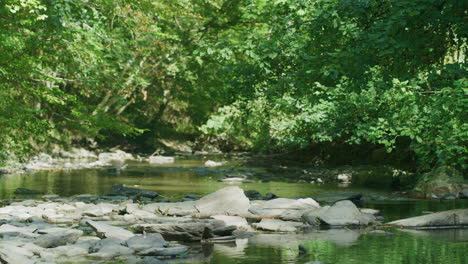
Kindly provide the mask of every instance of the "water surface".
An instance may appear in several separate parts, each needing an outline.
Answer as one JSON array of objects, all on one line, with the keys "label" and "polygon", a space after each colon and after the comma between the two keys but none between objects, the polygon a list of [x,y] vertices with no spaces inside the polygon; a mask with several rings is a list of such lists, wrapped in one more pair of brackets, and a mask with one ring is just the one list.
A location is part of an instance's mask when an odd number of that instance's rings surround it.
[{"label": "water surface", "polygon": [[[372,235],[366,230],[330,230],[312,231],[305,234],[262,234],[251,238],[237,239],[236,243],[195,245],[201,254],[196,254],[188,263],[207,264],[258,264],[303,263],[316,260],[326,263],[373,264],[411,264],[468,263],[468,229],[459,230],[416,231],[391,229],[392,235]],[[92,169],[69,171],[47,172],[5,176],[0,178],[0,199],[15,198],[14,190],[20,187],[38,190],[44,193],[68,196],[85,193],[103,195],[115,184],[123,184],[127,186],[153,190],[170,199],[177,199],[189,193],[202,195],[211,193],[229,184],[217,181],[227,174],[248,175],[262,168],[242,167],[234,158],[221,168],[206,169],[202,166],[206,159],[202,157],[179,157],[174,165],[152,165],[136,162],[129,164],[128,168],[120,173],[104,169]],[[362,193],[366,196],[390,196],[390,190],[381,190],[355,186],[344,187],[334,184],[289,183],[273,181],[239,184],[245,190],[256,190],[264,194],[271,192],[281,197],[307,197],[325,193],[348,192]],[[436,201],[418,200],[378,200],[365,202],[364,206],[381,210],[386,221],[420,215],[426,213],[458,208],[468,208],[467,200]],[[303,243],[310,253],[305,256],[299,256],[297,246]]]}]

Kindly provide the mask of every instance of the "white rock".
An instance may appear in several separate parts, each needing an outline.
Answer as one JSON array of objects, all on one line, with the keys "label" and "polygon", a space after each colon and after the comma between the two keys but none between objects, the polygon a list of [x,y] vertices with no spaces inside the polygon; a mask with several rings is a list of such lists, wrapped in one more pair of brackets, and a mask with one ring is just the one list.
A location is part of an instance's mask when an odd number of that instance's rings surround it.
[{"label": "white rock", "polygon": [[226,187],[215,192],[205,196],[195,202],[195,206],[200,213],[204,215],[221,215],[248,214],[248,210],[250,206],[250,201],[245,195],[243,190],[236,186],[232,186],[230,187]]},{"label": "white rock", "polygon": [[127,240],[135,235],[131,232],[122,228],[113,226],[98,222],[90,220],[87,220],[86,223],[92,227],[96,232],[100,238],[115,238],[123,240]]},{"label": "white rock", "polygon": [[226,162],[218,162],[210,160],[209,160],[207,161],[206,161],[204,165],[207,167],[214,167],[221,166]]},{"label": "white rock", "polygon": [[280,220],[276,219],[262,219],[260,223],[255,223],[252,225],[258,229],[270,231],[287,232],[293,232],[297,231],[301,228],[307,226],[302,223],[285,221]]},{"label": "white rock", "polygon": [[174,157],[158,156],[150,156],[148,159],[149,163],[152,164],[170,164],[175,162],[175,158]]},{"label": "white rock", "polygon": [[246,229],[250,229],[250,225],[248,223],[245,218],[237,216],[216,215],[215,215],[213,216],[211,216],[211,218],[223,221],[226,225],[227,226],[236,226],[237,228]]}]

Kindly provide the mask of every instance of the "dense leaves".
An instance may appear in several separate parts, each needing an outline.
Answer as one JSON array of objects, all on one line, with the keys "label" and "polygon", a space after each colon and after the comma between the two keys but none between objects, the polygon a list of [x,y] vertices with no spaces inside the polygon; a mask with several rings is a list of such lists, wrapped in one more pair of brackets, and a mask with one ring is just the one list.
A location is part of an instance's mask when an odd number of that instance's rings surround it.
[{"label": "dense leaves", "polygon": [[302,0],[235,0],[191,1],[181,0],[131,1],[5,0],[0,5],[0,149],[3,156],[55,149],[71,144],[100,142],[140,144],[151,149],[155,138],[178,134],[193,135],[204,134],[227,142],[232,146],[254,151],[280,151],[312,148],[318,144],[360,145],[372,149],[383,147],[389,152],[402,151],[414,153],[422,169],[438,165],[451,165],[466,169],[467,148],[466,99],[468,87],[466,57],[467,38],[466,1],[448,0],[326,0],[322,1]]}]

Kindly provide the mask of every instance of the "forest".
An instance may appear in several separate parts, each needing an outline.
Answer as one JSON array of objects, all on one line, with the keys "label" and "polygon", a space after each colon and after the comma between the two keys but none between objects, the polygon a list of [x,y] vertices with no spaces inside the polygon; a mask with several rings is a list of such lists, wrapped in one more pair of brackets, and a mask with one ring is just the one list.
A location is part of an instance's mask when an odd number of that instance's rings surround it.
[{"label": "forest", "polygon": [[124,143],[140,151],[152,152],[161,138],[178,138],[218,145],[221,149],[268,153],[307,151],[324,154],[346,148],[366,154],[382,151],[398,162],[409,163],[420,171],[447,165],[465,171],[468,165],[467,154],[468,125],[466,112],[468,87],[466,56],[468,30],[466,1],[454,0],[143,0],[1,0],[0,10],[0,160],[22,159],[40,152],[49,152],[74,146],[110,146]]}]

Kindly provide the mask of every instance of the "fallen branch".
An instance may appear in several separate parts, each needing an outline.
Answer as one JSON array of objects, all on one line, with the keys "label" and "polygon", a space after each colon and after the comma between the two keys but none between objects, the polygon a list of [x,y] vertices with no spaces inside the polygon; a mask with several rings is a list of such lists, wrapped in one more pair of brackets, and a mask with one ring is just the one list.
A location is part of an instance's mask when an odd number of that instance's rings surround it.
[{"label": "fallen branch", "polygon": [[[237,216],[242,217],[248,219],[271,219],[276,219],[280,217],[279,215],[274,215],[270,216],[264,215],[243,214],[227,214],[230,216]],[[211,216],[216,215],[218,214],[215,214],[211,215],[196,213],[192,214],[191,215],[192,218],[197,218],[204,219],[211,218]]]}]

